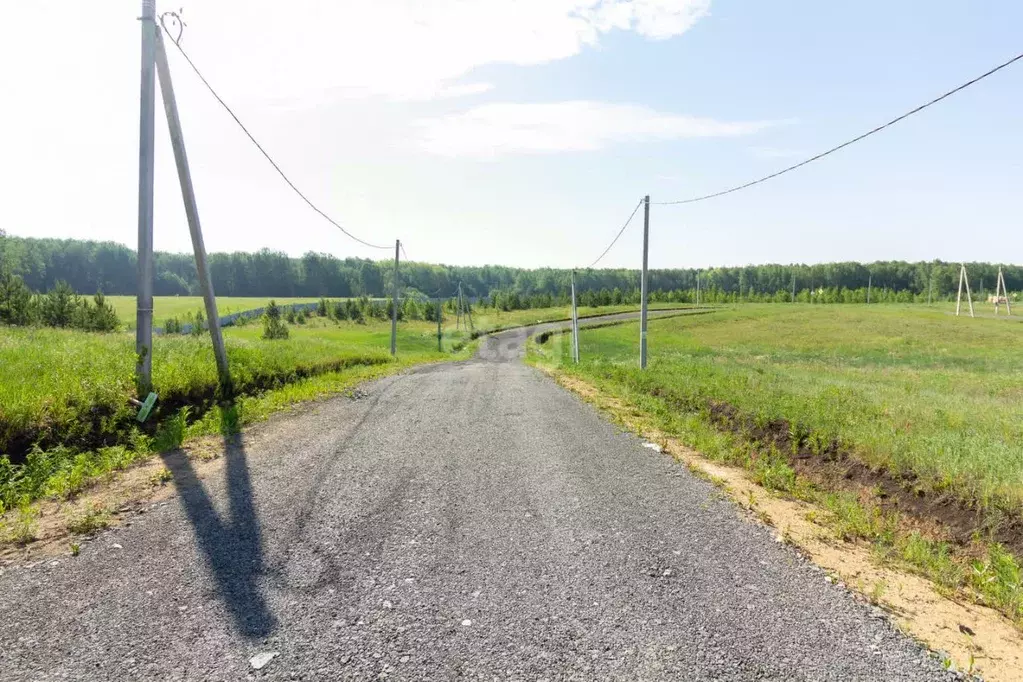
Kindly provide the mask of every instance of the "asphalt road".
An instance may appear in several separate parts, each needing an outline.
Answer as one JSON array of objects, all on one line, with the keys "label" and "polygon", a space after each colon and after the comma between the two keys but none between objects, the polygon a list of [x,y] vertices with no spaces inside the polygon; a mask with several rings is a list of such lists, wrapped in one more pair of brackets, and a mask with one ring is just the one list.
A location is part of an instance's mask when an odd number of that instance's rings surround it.
[{"label": "asphalt road", "polygon": [[[770,530],[746,521],[709,485],[600,418],[594,410],[519,361],[526,335],[518,330],[487,339],[474,361],[432,366],[365,385],[356,398],[336,398],[267,423],[226,444],[224,476],[198,483],[186,465],[174,465],[179,496],[88,543],[78,557],[5,570],[0,577],[0,680],[242,680],[431,679],[952,680],[935,659],[773,537]],[[261,653],[278,655],[257,672],[249,659]]]}]

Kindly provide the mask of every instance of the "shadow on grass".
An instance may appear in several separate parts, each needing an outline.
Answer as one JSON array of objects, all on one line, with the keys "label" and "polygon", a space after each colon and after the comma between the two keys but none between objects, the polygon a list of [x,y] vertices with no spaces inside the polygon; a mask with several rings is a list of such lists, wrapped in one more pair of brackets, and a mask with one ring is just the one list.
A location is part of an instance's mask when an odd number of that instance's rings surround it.
[{"label": "shadow on grass", "polygon": [[260,528],[253,502],[253,496],[243,438],[237,431],[237,414],[234,405],[220,406],[228,501],[227,519],[220,517],[188,458],[179,449],[161,455],[166,467],[172,472],[179,499],[194,530],[196,539],[218,588],[219,596],[224,600],[239,632],[248,638],[259,638],[270,634],[276,628],[276,620],[267,607],[257,583],[265,568]]}]

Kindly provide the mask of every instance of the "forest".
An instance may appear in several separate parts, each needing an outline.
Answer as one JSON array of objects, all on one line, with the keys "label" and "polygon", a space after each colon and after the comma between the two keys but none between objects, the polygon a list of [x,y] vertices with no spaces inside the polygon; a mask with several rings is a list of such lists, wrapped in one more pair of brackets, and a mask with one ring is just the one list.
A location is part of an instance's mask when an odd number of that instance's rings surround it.
[{"label": "forest", "polygon": [[[893,300],[898,293],[906,301],[954,296],[958,285],[959,263],[880,261],[875,263],[773,264],[726,267],[650,270],[650,292],[692,291],[699,285],[707,300],[780,300],[796,286],[797,298],[812,299],[815,291],[830,291],[828,302],[856,302],[859,297],[852,292],[872,286],[880,300]],[[266,249],[257,252],[211,253],[209,258],[214,288],[218,296],[276,297],[383,297],[390,293],[392,262],[309,253],[297,258]],[[32,291],[47,292],[62,280],[80,294],[134,295],[137,259],[134,250],[118,243],[65,239],[41,239],[6,236],[0,230],[0,271],[19,276]],[[460,281],[467,296],[564,300],[568,292],[571,270],[550,268],[526,269],[492,265],[460,266],[408,262],[400,264],[403,291],[430,296],[452,296]],[[155,253],[155,295],[197,295],[199,293],[192,254]],[[579,295],[620,292],[627,301],[639,287],[638,269],[597,269],[576,272]],[[993,292],[999,263],[966,263],[975,298]],[[1007,288],[1014,293],[1023,289],[1023,265],[1002,265]]]}]

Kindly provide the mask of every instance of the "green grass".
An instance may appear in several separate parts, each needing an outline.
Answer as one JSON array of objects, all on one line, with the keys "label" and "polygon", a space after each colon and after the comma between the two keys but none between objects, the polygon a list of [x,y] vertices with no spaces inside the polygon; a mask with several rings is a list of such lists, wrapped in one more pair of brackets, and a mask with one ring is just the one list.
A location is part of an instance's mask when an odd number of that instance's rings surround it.
[{"label": "green grass", "polygon": [[[183,320],[185,316],[201,311],[206,315],[202,296],[154,296],[154,325],[161,328],[167,318],[176,317]],[[217,297],[218,312],[221,316],[267,306],[271,298],[255,297]],[[134,328],[136,319],[136,296],[107,296],[105,300],[113,306],[121,321],[127,328]],[[280,305],[316,302],[317,298],[284,298],[273,298]]]},{"label": "green grass", "polygon": [[635,323],[581,333],[581,366],[569,367],[567,343],[545,350],[543,361],[564,363],[567,370],[591,378],[623,384],[639,392],[659,392],[684,409],[699,413],[711,400],[727,402],[760,423],[782,418],[824,442],[836,441],[866,463],[896,472],[911,471],[925,478],[934,489],[950,490],[968,501],[1020,511],[1023,504],[1023,364],[1019,354],[1021,326],[1005,320],[956,318],[940,312],[906,306],[806,306],[765,305],[724,309],[706,315],[650,321],[648,337],[650,363],[647,372],[638,370]]},{"label": "green grass", "polygon": [[978,534],[979,547],[963,549],[901,527],[898,515],[847,492],[819,489],[796,475],[780,452],[762,450],[745,435],[716,427],[709,405],[727,402],[757,425],[784,418],[793,433],[825,445],[835,441],[861,461],[896,472],[912,472],[921,477],[916,484],[933,491],[950,492],[981,508],[989,519],[1008,513],[1017,518],[1023,509],[1023,397],[1018,323],[1004,320],[956,318],[942,312],[907,306],[799,306],[765,305],[724,309],[704,315],[650,321],[648,336],[650,361],[646,372],[638,369],[638,331],[635,323],[581,332],[580,365],[569,363],[569,336],[559,334],[543,345],[531,344],[529,360],[582,378],[650,415],[659,428],[711,458],[745,468],[764,487],[814,502],[826,511],[827,522],[843,540],[867,540],[881,556],[927,576],[945,589],[966,591],[1023,625],[1023,584],[1019,558]]},{"label": "green grass", "polygon": [[[445,319],[442,350],[438,352],[435,322],[400,321],[397,360],[389,355],[390,321],[370,320],[366,325],[312,318],[305,324],[291,325],[289,340],[263,341],[259,322],[223,329],[236,397],[228,415],[214,409],[218,384],[209,336],[160,336],[154,341],[153,382],[160,399],[144,430],[133,421],[136,409],[128,400],[134,393],[134,335],[130,332],[99,334],[48,328],[0,328],[0,451],[20,462],[33,444],[38,444],[22,466],[0,458],[0,504],[11,510],[27,495],[31,500],[43,496],[70,497],[107,472],[123,469],[150,452],[177,448],[187,437],[224,431],[226,418],[234,429],[298,402],[345,389],[354,383],[421,363],[463,357],[471,335],[465,329],[455,331],[455,321],[449,313]],[[495,329],[567,317],[568,308],[505,312],[481,309],[474,314],[475,329]],[[581,310],[581,314],[616,312],[629,306]]]}]

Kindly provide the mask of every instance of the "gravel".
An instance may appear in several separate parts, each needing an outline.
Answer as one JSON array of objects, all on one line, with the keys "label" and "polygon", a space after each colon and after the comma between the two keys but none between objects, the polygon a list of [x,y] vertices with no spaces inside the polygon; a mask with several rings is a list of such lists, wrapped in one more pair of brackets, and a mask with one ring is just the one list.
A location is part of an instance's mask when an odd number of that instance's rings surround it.
[{"label": "gravel", "polygon": [[476,360],[432,366],[365,385],[362,399],[332,398],[259,426],[225,444],[224,472],[200,484],[189,469],[174,470],[178,497],[83,545],[79,557],[6,569],[0,578],[0,680],[229,680],[438,679],[935,680],[956,679],[938,660],[773,537],[771,530],[746,521],[708,484],[603,420],[590,408],[520,361],[525,333],[511,332],[485,340]]}]

